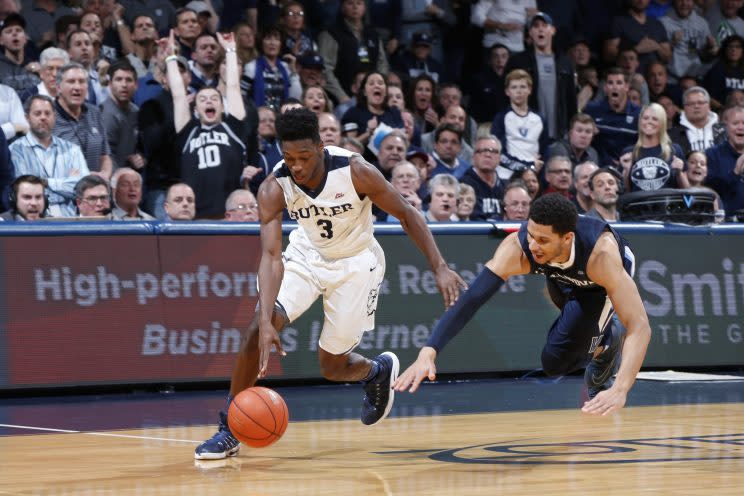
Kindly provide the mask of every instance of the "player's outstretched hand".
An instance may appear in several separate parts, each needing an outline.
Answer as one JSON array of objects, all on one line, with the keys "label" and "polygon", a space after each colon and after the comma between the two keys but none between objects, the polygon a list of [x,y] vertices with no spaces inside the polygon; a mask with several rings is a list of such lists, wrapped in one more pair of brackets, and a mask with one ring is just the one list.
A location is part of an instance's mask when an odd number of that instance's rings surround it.
[{"label": "player's outstretched hand", "polygon": [[592,399],[586,402],[582,408],[582,412],[597,415],[606,415],[622,408],[625,404],[627,396],[626,393],[618,389],[611,387],[612,388],[600,392]]},{"label": "player's outstretched hand", "polygon": [[396,380],[393,384],[393,389],[397,391],[404,391],[410,388],[410,392],[413,393],[417,390],[421,382],[426,378],[432,381],[436,379],[436,368],[435,364],[436,350],[430,347],[423,347],[420,351],[419,355],[415,362],[404,371]]},{"label": "player's outstretched hand", "polygon": [[453,306],[459,297],[460,289],[466,289],[467,285],[461,277],[455,272],[445,265],[441,265],[436,271],[435,276],[437,285],[444,299],[445,307]]},{"label": "player's outstretched hand", "polygon": [[269,356],[271,351],[272,346],[275,346],[278,353],[282,356],[286,356],[286,352],[283,350],[278,332],[271,323],[264,325],[259,325],[259,369],[258,378],[262,378],[266,376],[267,372]]}]

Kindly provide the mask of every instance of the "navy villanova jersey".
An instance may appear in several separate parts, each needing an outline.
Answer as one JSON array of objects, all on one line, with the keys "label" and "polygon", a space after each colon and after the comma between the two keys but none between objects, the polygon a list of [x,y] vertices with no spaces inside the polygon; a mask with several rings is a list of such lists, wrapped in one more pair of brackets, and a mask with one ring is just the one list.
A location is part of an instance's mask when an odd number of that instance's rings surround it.
[{"label": "navy villanova jersey", "polygon": [[[530,253],[527,232],[527,223],[523,224],[518,233],[519,240],[523,251],[530,263],[531,273],[544,274],[548,281],[552,299],[560,307],[564,306],[558,301],[568,298],[580,296],[583,292],[602,292],[606,293],[605,289],[590,279],[586,272],[589,259],[599,237],[605,232],[611,232],[618,244],[624,268],[632,277],[634,270],[634,256],[624,239],[607,223],[598,219],[583,216],[579,216],[570,257],[567,262],[560,264],[555,263],[543,264],[537,264]],[[558,289],[563,295],[555,294],[554,289]]]}]

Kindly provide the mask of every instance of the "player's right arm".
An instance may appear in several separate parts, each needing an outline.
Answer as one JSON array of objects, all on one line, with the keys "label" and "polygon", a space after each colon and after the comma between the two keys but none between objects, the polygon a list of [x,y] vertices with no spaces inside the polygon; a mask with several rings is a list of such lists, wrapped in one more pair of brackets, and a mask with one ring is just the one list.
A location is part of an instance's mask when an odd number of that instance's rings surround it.
[{"label": "player's right arm", "polygon": [[514,275],[526,274],[530,272],[530,264],[523,252],[517,233],[511,233],[498,247],[494,255],[465,291],[461,294],[456,303],[443,314],[432,331],[426,346],[422,347],[416,361],[398,377],[393,386],[396,391],[404,391],[410,388],[410,392],[415,392],[424,379],[434,380],[436,376],[435,358],[444,346],[461,331],[481,306],[493,296],[508,278]]},{"label": "player's right arm", "polygon": [[282,356],[286,355],[282,347],[278,332],[272,322],[272,316],[284,272],[284,268],[281,256],[282,252],[282,213],[285,203],[281,187],[275,177],[271,175],[260,186],[257,197],[260,224],[261,254],[258,273],[259,291],[259,369],[258,378],[266,377],[269,355],[273,344]]}]

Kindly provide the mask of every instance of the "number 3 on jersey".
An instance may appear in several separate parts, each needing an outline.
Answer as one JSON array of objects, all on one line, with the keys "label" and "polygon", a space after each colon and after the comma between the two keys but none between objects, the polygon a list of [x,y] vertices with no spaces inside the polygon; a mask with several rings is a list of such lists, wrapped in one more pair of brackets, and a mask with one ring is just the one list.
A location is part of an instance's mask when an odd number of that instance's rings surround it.
[{"label": "number 3 on jersey", "polygon": [[328,220],[324,219],[317,220],[317,224],[324,232],[319,233],[321,237],[326,239],[330,239],[333,237],[332,222]]},{"label": "number 3 on jersey", "polygon": [[218,166],[221,164],[219,147],[216,145],[209,145],[197,149],[197,152],[199,160],[198,168],[201,169]]}]

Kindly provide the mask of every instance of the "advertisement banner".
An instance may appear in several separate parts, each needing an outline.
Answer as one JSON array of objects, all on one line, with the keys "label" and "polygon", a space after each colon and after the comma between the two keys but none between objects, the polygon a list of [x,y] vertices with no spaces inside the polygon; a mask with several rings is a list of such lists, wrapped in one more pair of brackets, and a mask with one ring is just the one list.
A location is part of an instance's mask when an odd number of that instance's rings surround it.
[{"label": "advertisement banner", "polygon": [[[146,235],[0,236],[0,250],[5,261],[0,296],[3,328],[0,333],[0,388],[16,388],[129,383],[170,383],[227,379],[257,303],[257,274],[261,242],[255,233],[238,235],[208,229],[190,234]],[[744,364],[744,235],[672,229],[647,233],[640,231],[624,232],[636,255],[636,279],[654,334],[644,366],[658,367],[732,365]],[[486,303],[441,355],[437,367],[442,372],[481,372],[536,369],[540,366],[539,359],[546,333],[558,313],[546,295],[544,277],[531,275],[511,278],[493,299]],[[415,245],[401,232],[377,236],[387,256],[387,270],[378,305],[375,329],[365,334],[357,350],[368,358],[388,349],[396,352],[404,365],[413,360],[445,308],[431,271]],[[318,303],[280,334],[287,358],[271,357],[269,373],[272,378],[320,378],[317,360],[318,340],[323,323],[322,306]],[[496,249],[500,240],[484,230],[473,234],[439,234],[436,241],[449,264],[469,283]]]}]

